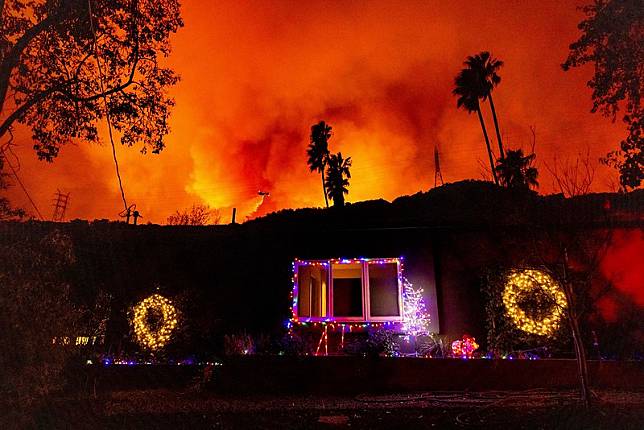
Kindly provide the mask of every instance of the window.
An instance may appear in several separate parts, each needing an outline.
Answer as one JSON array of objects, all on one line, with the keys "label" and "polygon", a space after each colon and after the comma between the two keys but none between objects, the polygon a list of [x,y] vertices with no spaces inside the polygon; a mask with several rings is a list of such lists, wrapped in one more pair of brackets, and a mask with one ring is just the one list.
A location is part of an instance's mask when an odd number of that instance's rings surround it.
[{"label": "window", "polygon": [[369,284],[370,312],[373,317],[379,317],[400,316],[400,299],[399,294],[398,263],[369,263]]},{"label": "window", "polygon": [[363,318],[363,314],[362,263],[357,263],[343,264],[342,263],[332,264],[333,308],[333,316],[337,317],[354,318]]},{"label": "window", "polygon": [[304,321],[344,321],[348,322],[363,321],[402,321],[402,302],[400,278],[400,260],[396,258],[380,259],[321,260],[301,261],[297,260],[294,265],[296,273],[294,292],[293,317]]},{"label": "window", "polygon": [[298,269],[299,292],[298,299],[298,310],[300,316],[309,317],[327,317],[327,289],[328,271],[325,266],[313,265],[301,265]]}]

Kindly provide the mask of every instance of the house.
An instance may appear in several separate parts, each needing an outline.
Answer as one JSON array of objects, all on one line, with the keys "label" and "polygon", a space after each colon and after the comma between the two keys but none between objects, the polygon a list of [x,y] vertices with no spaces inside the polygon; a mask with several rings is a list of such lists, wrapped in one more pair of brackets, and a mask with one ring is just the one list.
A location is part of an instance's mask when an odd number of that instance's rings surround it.
[{"label": "house", "polygon": [[[409,341],[409,335],[428,334],[438,326],[437,321],[430,327],[432,319],[427,311],[427,301],[430,301],[432,308],[436,308],[435,288],[431,289],[432,294],[425,298],[424,289],[416,288],[404,277],[404,257],[390,258],[347,258],[319,260],[295,260],[293,264],[293,283],[291,311],[292,315],[288,323],[289,335],[296,328],[319,329],[320,337],[315,353],[328,355],[331,342],[331,353],[345,353],[345,334],[363,330],[387,330],[396,335],[403,336]],[[336,342],[329,341],[336,331],[336,338]]]},{"label": "house", "polygon": [[[193,227],[189,226],[127,225],[120,223],[75,221],[68,223],[0,223],[0,241],[11,246],[31,237],[35,243],[53,229],[70,236],[74,246],[75,262],[68,274],[75,300],[88,306],[101,290],[111,295],[111,312],[107,324],[106,343],[110,349],[135,350],[136,344],[131,341],[128,309],[155,292],[171,299],[188,324],[180,342],[169,347],[191,352],[218,353],[224,335],[238,332],[279,334],[288,320],[292,327],[317,324],[317,340],[326,325],[330,338],[372,326],[386,326],[394,332],[404,332],[406,282],[420,291],[429,319],[427,331],[458,340],[467,332],[482,343],[486,337],[485,299],[481,292],[482,278],[488,268],[511,268],[557,261],[556,234],[577,231],[577,237],[601,236],[608,227],[619,237],[641,237],[644,192],[587,196],[568,200],[553,196],[530,196],[518,198],[487,183],[462,183],[441,187],[420,195],[400,198],[393,202],[375,201],[355,204],[338,211],[318,209],[289,210],[239,225]],[[617,312],[617,318],[641,318],[641,311],[625,292],[613,288],[609,293],[619,298],[629,312]],[[597,334],[602,345],[628,341],[630,334],[616,336],[606,327],[604,338],[598,325]],[[569,248],[571,261],[579,262],[575,248]]]}]

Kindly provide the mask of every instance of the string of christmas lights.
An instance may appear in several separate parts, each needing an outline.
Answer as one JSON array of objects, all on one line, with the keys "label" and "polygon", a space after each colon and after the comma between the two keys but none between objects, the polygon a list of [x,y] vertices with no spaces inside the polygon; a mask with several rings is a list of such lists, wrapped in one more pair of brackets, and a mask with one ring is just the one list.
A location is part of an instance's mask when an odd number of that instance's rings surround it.
[{"label": "string of christmas lights", "polygon": [[[332,322],[337,320],[332,317],[299,317],[298,312],[298,299],[299,291],[298,266],[308,266],[329,268],[332,264],[353,264],[358,263],[381,264],[399,264],[401,274],[403,270],[403,257],[397,258],[337,258],[325,260],[300,260],[296,258],[292,264],[292,281],[293,287],[290,296],[290,300],[291,304],[290,309],[292,316],[290,320],[290,324],[299,324],[305,322]],[[362,323],[354,323],[346,322],[348,326],[358,327],[362,326]]]},{"label": "string of christmas lights", "polygon": [[[163,348],[170,340],[172,335],[178,324],[178,314],[176,309],[170,300],[158,294],[154,294],[139,302],[133,309],[132,323],[136,339],[142,347],[149,349],[153,351]],[[150,311],[157,312],[161,315],[161,320],[156,328],[149,327],[148,318]]]},{"label": "string of christmas lights", "polygon": [[[506,314],[512,321],[516,327],[525,332],[542,336],[551,336],[556,332],[567,305],[566,297],[560,286],[551,276],[544,272],[532,269],[514,270],[508,275],[502,297],[503,302],[506,309]],[[540,289],[555,301],[549,313],[539,320],[530,317],[518,304],[520,298],[534,291],[536,289]]]},{"label": "string of christmas lights", "polygon": [[461,340],[455,340],[451,345],[453,357],[469,359],[473,357],[474,351],[480,347],[476,342],[475,338],[466,334],[465,334]]},{"label": "string of christmas lights", "polygon": [[[404,257],[397,258],[354,258],[350,259],[340,258],[325,260],[303,260],[295,259],[292,265],[292,280],[293,286],[290,296],[291,308],[291,317],[286,324],[290,335],[294,326],[301,326],[320,327],[325,330],[341,330],[342,341],[343,345],[345,331],[366,330],[372,328],[381,328],[399,330],[411,335],[419,335],[429,333],[430,316],[426,309],[423,289],[414,287],[403,275],[404,271]],[[333,317],[298,317],[298,297],[299,289],[297,267],[301,266],[328,267],[332,264],[340,264],[365,263],[372,264],[390,264],[394,263],[399,265],[398,280],[402,288],[402,321],[385,321],[373,322],[369,321],[347,322],[339,322]]]},{"label": "string of christmas lights", "polygon": [[102,344],[104,341],[104,336],[78,336],[74,337],[64,336],[57,337],[52,337],[52,344],[65,345],[72,345],[72,341],[75,346],[80,346]]}]

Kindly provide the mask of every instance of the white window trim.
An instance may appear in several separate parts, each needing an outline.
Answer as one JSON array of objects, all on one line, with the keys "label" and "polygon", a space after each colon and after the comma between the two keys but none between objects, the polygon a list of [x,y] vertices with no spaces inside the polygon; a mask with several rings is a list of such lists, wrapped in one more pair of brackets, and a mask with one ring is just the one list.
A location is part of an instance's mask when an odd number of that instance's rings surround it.
[{"label": "white window trim", "polygon": [[[333,259],[325,260],[297,260],[294,266],[298,279],[298,288],[297,295],[294,299],[299,304],[300,285],[299,284],[299,267],[310,265],[306,263],[327,263],[327,296],[326,317],[299,316],[299,306],[297,307],[298,315],[295,315],[299,321],[306,322],[326,322],[349,323],[390,322],[403,322],[403,301],[401,275],[401,263],[399,258],[395,258],[396,262],[396,267],[398,290],[398,305],[399,315],[389,316],[371,316],[370,301],[369,268],[369,264],[377,264],[378,258],[361,260],[360,259],[340,260]],[[358,262],[361,266],[362,308],[362,316],[358,317],[335,317],[333,314],[333,264],[354,264]]]},{"label": "white window trim", "polygon": [[365,290],[367,308],[368,310],[369,321],[378,322],[403,321],[403,301],[402,290],[403,286],[401,280],[401,267],[400,260],[397,260],[396,265],[396,274],[398,289],[397,287],[398,297],[398,315],[386,316],[372,316],[370,306],[370,287],[368,273],[368,264],[378,264],[368,261],[364,262],[365,266],[366,285],[363,284],[363,290]]}]

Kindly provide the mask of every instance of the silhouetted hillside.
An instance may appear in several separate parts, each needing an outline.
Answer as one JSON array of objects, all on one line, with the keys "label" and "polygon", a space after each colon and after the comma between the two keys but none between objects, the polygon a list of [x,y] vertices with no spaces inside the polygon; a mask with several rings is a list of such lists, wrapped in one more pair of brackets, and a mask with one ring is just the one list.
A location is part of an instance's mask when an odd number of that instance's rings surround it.
[{"label": "silhouetted hillside", "polygon": [[644,189],[625,194],[610,193],[592,194],[567,199],[560,195],[541,196],[533,192],[518,192],[497,186],[490,182],[467,180],[446,185],[413,195],[399,197],[390,203],[382,199],[355,203],[342,208],[282,210],[245,223],[250,228],[305,228],[408,227],[412,226],[443,227],[459,227],[514,226],[528,224],[563,224],[621,222],[644,222]]}]

